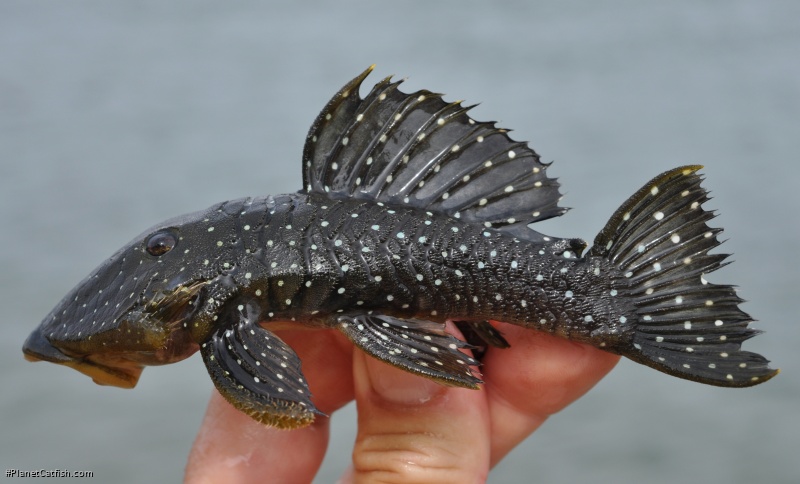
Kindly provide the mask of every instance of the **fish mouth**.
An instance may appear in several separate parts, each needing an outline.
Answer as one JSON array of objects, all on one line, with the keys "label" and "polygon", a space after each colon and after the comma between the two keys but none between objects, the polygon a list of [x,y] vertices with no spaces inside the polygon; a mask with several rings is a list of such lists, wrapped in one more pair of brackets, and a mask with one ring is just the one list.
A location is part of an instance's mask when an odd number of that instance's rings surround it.
[{"label": "fish mouth", "polygon": [[64,353],[54,346],[42,333],[41,328],[37,328],[28,338],[24,344],[23,351],[26,360],[34,362],[39,361],[46,361],[66,366],[74,369],[91,377],[96,384],[112,386],[129,389],[136,386],[144,365],[119,357],[114,357],[112,361],[102,355],[89,355],[81,357],[73,357]]}]

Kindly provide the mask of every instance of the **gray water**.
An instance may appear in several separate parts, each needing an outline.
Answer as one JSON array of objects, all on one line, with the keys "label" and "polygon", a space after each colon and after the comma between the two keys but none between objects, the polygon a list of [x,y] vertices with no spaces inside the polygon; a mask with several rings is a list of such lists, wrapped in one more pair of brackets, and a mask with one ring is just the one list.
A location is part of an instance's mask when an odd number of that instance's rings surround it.
[{"label": "gray water", "polygon": [[[97,386],[80,373],[52,365],[26,363],[19,349],[26,336],[58,300],[94,266],[143,229],[162,219],[240,196],[294,191],[300,187],[300,155],[307,128],[321,107],[343,83],[372,63],[379,64],[373,81],[385,75],[410,76],[405,90],[427,88],[481,104],[472,114],[478,119],[497,119],[554,164],[550,172],[561,179],[571,213],[537,228],[550,234],[591,239],[622,200],[659,171],[685,163],[704,163],[718,224],[726,228],[724,250],[735,253],[735,263],[714,275],[717,282],[736,282],[764,334],[746,345],[769,356],[784,373],[773,381],[750,390],[726,390],[678,380],[626,361],[584,398],[556,416],[505,459],[492,474],[491,482],[616,483],[800,483],[800,404],[798,298],[800,98],[800,3],[792,0],[749,1],[401,2],[156,2],[6,2],[0,3],[0,301],[3,312],[0,348],[0,468],[94,470],[97,482],[178,482],[212,385],[198,356],[168,367],[148,369],[133,392]],[[355,424],[352,407],[333,416],[332,449],[317,480],[331,483],[347,465]]]}]

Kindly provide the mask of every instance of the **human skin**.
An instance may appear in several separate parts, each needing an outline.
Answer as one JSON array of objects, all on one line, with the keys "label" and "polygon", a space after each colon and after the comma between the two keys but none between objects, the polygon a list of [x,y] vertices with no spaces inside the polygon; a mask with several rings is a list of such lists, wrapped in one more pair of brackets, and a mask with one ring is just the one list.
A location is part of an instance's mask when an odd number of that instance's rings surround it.
[{"label": "human skin", "polygon": [[[485,482],[491,468],[546,420],[583,395],[614,367],[620,357],[588,346],[519,327],[500,323],[496,325],[512,345],[509,349],[488,348],[480,368],[484,382],[480,390],[446,387],[390,366],[353,349],[352,344],[336,330],[282,330],[279,334],[299,355],[317,407],[328,416],[355,398],[358,412],[358,430],[350,465],[339,482],[423,483],[454,482]],[[214,391],[188,461],[184,480],[189,483],[311,482],[323,460],[329,440],[329,417],[318,417],[310,427],[288,431],[264,426],[238,411]],[[458,330],[448,321],[448,331],[460,337]]]}]

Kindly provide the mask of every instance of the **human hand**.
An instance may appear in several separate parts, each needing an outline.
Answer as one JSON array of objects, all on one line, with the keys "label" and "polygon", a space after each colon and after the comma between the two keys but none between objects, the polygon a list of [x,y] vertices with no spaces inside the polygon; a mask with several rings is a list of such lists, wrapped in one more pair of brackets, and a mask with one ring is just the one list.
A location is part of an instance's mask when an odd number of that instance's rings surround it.
[{"label": "human hand", "polygon": [[[358,412],[358,431],[350,466],[340,482],[426,482],[484,482],[490,469],[548,418],[584,394],[615,365],[619,357],[588,346],[515,326],[501,324],[499,328],[513,347],[506,349],[488,348],[480,370],[485,383],[480,390],[446,387],[390,366],[354,349],[351,343],[336,330],[291,330],[279,332],[280,337],[299,354],[316,406],[328,416],[355,398]],[[189,457],[185,479],[188,484],[212,483],[287,482],[311,482],[323,460],[329,436],[329,418],[320,417],[309,427],[289,431],[266,427],[238,411],[214,390],[203,422]],[[461,336],[452,324],[448,322],[448,332]]]}]

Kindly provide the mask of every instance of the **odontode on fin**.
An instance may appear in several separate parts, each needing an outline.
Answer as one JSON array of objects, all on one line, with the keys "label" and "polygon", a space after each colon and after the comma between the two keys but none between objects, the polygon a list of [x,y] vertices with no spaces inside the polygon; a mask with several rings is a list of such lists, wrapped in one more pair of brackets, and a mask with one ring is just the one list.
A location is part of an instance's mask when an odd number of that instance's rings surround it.
[{"label": "odontode on fin", "polygon": [[760,332],[747,327],[752,318],[737,307],[742,301],[732,286],[709,283],[704,276],[722,266],[727,254],[708,254],[719,242],[716,236],[722,229],[711,228],[706,224],[716,215],[703,209],[702,204],[709,199],[706,190],[700,186],[702,179],[697,173],[701,166],[685,166],[663,173],[649,182],[620,207],[597,237],[588,255],[606,257],[618,267],[636,309],[636,321],[624,321],[633,327],[632,347],[621,351],[628,358],[678,377],[718,386],[735,387],[751,386],[766,381],[778,373],[762,355],[740,350],[741,343]]}]

